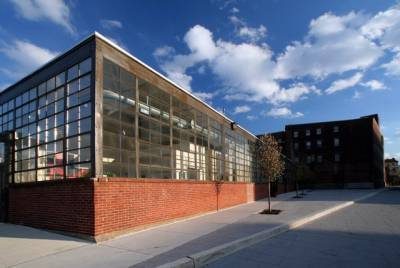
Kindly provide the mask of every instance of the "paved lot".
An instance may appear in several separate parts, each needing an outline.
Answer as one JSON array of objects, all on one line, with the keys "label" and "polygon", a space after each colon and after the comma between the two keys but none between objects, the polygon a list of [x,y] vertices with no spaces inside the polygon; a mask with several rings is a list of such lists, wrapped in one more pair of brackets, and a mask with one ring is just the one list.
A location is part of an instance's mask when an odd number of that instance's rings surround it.
[{"label": "paved lot", "polygon": [[391,190],[382,192],[372,197],[359,202],[354,205],[297,229],[264,241],[230,255],[211,264],[210,267],[325,267],[400,267],[400,190]]},{"label": "paved lot", "polygon": [[261,201],[239,206],[218,212],[171,224],[163,225],[158,227],[97,244],[91,243],[68,237],[46,232],[31,228],[6,224],[0,224],[0,267],[90,267],[153,267],[179,259],[189,255],[263,231],[298,220],[333,207],[375,192],[374,190],[327,190],[310,192],[304,199],[292,199],[293,193],[281,195],[273,201],[273,207],[284,210],[282,214],[273,216],[259,215],[257,212],[266,207],[266,201]]}]

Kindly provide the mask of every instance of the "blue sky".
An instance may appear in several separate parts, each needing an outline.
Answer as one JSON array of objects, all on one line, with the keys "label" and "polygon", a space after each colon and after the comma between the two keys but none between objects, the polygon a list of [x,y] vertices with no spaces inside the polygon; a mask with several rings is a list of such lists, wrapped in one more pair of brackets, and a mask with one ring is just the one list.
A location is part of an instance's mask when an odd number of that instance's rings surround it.
[{"label": "blue sky", "polygon": [[142,60],[199,96],[255,134],[282,130],[286,124],[354,118],[373,113],[379,113],[384,136],[386,156],[400,157],[400,82],[400,8],[397,1],[371,0],[349,1],[242,1],[238,0],[224,1],[219,0],[199,1],[145,1],[9,0],[0,1],[0,89],[6,87],[58,54],[65,51],[94,31],[98,31],[114,41]]}]

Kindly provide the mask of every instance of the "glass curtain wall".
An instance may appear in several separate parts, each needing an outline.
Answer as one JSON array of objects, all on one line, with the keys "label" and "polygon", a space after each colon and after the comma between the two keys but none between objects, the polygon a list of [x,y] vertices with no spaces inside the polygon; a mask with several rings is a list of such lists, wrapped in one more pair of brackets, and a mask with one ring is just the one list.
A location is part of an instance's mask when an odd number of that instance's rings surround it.
[{"label": "glass curtain wall", "polygon": [[90,140],[91,122],[91,98],[90,94],[91,80],[91,58],[87,59],[56,75],[9,101],[0,105],[0,133],[13,133],[15,146],[12,150],[13,171],[10,178],[10,182],[19,183],[91,176],[90,163],[91,159],[90,150],[91,144]]},{"label": "glass curtain wall", "polygon": [[171,178],[171,159],[170,136],[170,96],[166,93],[153,85],[139,78],[138,86],[139,92],[139,112],[138,116],[139,120],[138,124],[139,128],[139,142],[140,146],[139,151],[139,162],[140,178]]},{"label": "glass curtain wall", "polygon": [[[206,180],[253,181],[255,173],[254,164],[254,143],[229,128],[223,128],[221,124],[174,96],[170,95],[153,84],[141,78],[137,78],[119,66],[104,58],[103,127],[103,176],[118,177],[162,178]],[[137,162],[138,175],[135,172],[135,166]]]},{"label": "glass curtain wall", "polygon": [[104,75],[103,106],[103,165],[104,175],[111,177],[136,177],[135,130],[136,84],[136,80],[134,76],[125,70],[105,59],[104,64]]}]

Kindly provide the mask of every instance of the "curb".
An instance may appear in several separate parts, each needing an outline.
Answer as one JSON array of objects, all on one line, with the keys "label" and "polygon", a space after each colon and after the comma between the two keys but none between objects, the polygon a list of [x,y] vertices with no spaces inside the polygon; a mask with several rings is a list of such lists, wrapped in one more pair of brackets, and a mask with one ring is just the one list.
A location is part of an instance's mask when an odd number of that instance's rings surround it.
[{"label": "curb", "polygon": [[250,236],[217,246],[207,250],[202,251],[166,264],[159,266],[161,268],[167,268],[178,267],[182,268],[197,267],[202,267],[223,257],[231,254],[237,251],[278,235],[294,229],[345,208],[350,206],[360,201],[371,197],[385,190],[383,189],[363,196],[352,201],[348,201],[325,210],[290,223],[286,223],[264,231],[259,232]]}]

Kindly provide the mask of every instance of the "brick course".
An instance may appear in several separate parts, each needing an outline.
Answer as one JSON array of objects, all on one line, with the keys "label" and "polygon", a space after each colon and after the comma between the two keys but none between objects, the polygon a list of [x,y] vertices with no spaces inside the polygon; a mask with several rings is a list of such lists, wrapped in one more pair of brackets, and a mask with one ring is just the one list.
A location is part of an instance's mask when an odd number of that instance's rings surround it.
[{"label": "brick course", "polygon": [[197,181],[158,179],[101,178],[96,180],[76,180],[43,182],[32,184],[15,185],[10,188],[9,201],[9,222],[40,228],[50,229],[79,234],[95,237],[168,221],[175,219],[213,211],[248,202],[265,197],[267,192],[267,187],[263,184],[232,182],[217,183],[210,181]]},{"label": "brick course", "polygon": [[9,222],[17,224],[26,225],[39,228],[50,229],[87,235],[92,235],[94,231],[94,214],[93,191],[93,183],[88,180],[73,180],[69,181],[55,181],[41,182],[29,184],[14,185],[9,187]]}]

